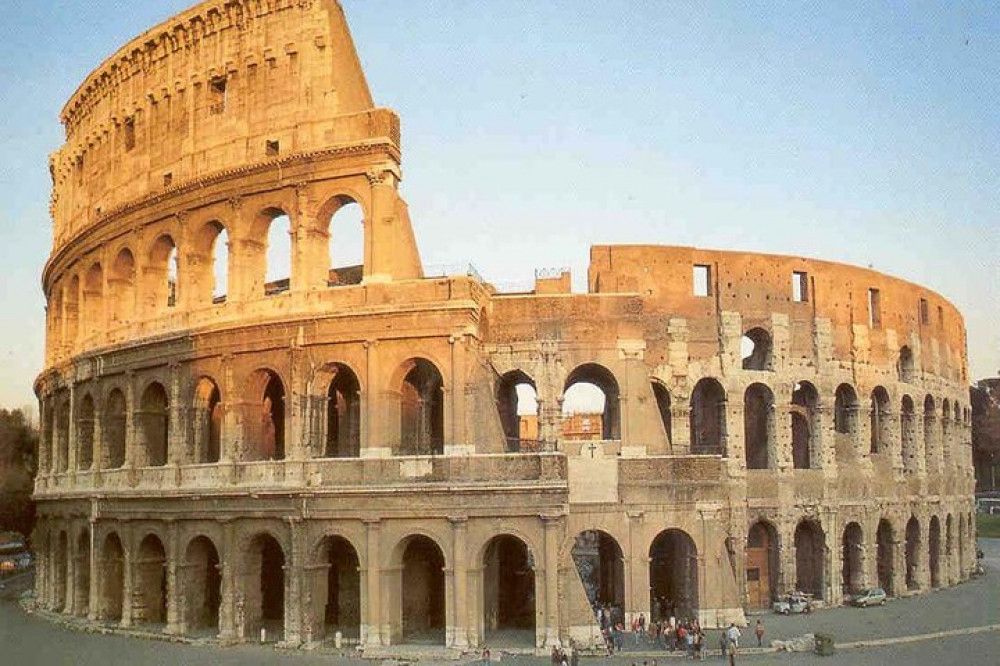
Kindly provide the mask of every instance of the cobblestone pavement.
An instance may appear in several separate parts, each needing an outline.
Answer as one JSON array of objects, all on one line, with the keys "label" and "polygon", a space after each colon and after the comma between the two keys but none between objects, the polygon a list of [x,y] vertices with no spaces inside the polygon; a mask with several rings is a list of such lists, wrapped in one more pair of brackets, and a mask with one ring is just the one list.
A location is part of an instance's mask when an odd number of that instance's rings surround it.
[{"label": "cobblestone pavement", "polygon": [[[171,664],[218,666],[289,664],[296,666],[327,664],[349,666],[374,663],[327,653],[276,650],[268,647],[242,646],[223,648],[212,645],[185,645],[126,637],[73,632],[54,625],[41,617],[24,614],[15,603],[0,600],[0,663],[9,664],[96,666]],[[1000,539],[979,541],[986,554],[987,575],[952,589],[890,602],[887,606],[867,609],[838,608],[803,616],[782,617],[769,614],[762,616],[767,630],[766,639],[787,638],[807,633],[828,632],[840,643],[882,639],[1000,624]],[[810,654],[741,653],[739,663],[787,665],[814,662],[831,666],[873,664],[919,666],[957,663],[990,664],[1000,663],[1000,631],[993,631],[877,647],[840,649],[835,656],[823,658]],[[625,652],[612,658],[584,657],[583,665],[651,666],[654,658],[660,663],[685,663],[679,655],[671,657],[662,652],[641,654]],[[548,658],[503,657],[500,663],[521,666],[541,666],[548,663]],[[718,632],[710,632],[709,646],[717,644]],[[723,663],[720,657],[712,654],[705,663]]]}]

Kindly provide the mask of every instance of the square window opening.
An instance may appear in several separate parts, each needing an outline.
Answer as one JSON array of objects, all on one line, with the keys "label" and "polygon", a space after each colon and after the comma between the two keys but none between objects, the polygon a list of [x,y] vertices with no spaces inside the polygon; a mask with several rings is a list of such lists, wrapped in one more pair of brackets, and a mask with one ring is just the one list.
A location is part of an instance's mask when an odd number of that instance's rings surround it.
[{"label": "square window opening", "polygon": [[696,264],[693,268],[693,292],[696,297],[706,297],[712,295],[711,280],[711,265]]},{"label": "square window opening", "polygon": [[794,302],[808,302],[809,298],[808,279],[808,273],[799,271],[793,271],[792,276],[792,294]]},{"label": "square window opening", "polygon": [[877,329],[881,328],[881,315],[880,290],[871,287],[868,291],[869,329]]}]

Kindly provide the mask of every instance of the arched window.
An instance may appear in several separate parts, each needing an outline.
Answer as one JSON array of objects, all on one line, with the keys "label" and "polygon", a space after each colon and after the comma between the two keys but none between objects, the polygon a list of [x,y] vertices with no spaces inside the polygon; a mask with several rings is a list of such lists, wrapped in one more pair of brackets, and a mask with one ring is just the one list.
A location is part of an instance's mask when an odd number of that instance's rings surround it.
[{"label": "arched window", "polygon": [[774,397],[772,392],[765,384],[756,383],[748,387],[744,396],[744,424],[746,463],[747,469],[765,469],[776,466],[774,415]]},{"label": "arched window", "polygon": [[444,452],[444,409],[443,380],[440,373],[432,363],[423,359],[413,359],[406,364],[409,368],[404,377],[401,388],[400,417],[400,455],[438,455]]},{"label": "arched window", "polygon": [[913,383],[914,379],[914,359],[911,349],[907,345],[900,348],[897,366],[897,371],[899,382]]},{"label": "arched window", "polygon": [[588,530],[578,534],[575,539],[571,554],[591,608],[602,607],[610,609],[613,615],[624,611],[625,593],[624,559],[622,550],[616,539],[606,532],[595,530]]},{"label": "arched window", "polygon": [[840,384],[835,393],[835,401],[834,418],[835,432],[839,434],[852,435],[857,434],[857,424],[858,402],[856,393],[853,387],[848,384]]},{"label": "arched window", "polygon": [[161,314],[176,306],[178,297],[177,284],[177,247],[172,237],[164,233],[155,240],[150,250],[148,263],[143,279],[143,291],[146,304],[146,311],[153,314]]},{"label": "arched window", "polygon": [[267,233],[266,267],[265,276],[265,295],[272,295],[288,291],[290,287],[291,253],[291,222],[289,217],[285,212],[278,210],[273,210],[267,213],[271,218]]},{"label": "arched window", "polygon": [[161,466],[166,465],[168,456],[169,414],[167,393],[161,384],[154,382],[147,387],[142,396],[140,403],[139,423],[140,427],[140,446],[139,450],[141,457],[138,461],[138,466]]},{"label": "arched window", "polygon": [[252,410],[248,417],[248,447],[245,458],[252,461],[279,460],[285,459],[285,419],[286,411],[284,386],[282,380],[275,372],[264,369],[254,373],[250,379],[249,387]]},{"label": "arched window", "polygon": [[114,306],[110,312],[113,325],[125,325],[130,323],[134,320],[135,297],[135,262],[131,251],[127,248],[123,248],[118,254],[112,266],[112,270],[109,279],[109,288]]},{"label": "arched window", "polygon": [[690,431],[691,453],[696,454],[705,454],[726,455],[726,394],[721,384],[713,378],[703,378],[695,386],[690,399]]},{"label": "arched window", "polygon": [[679,529],[669,529],[659,533],[650,546],[649,555],[649,579],[652,610],[656,609],[656,601],[660,600],[662,616],[662,606],[669,602],[671,614],[680,617],[696,617],[699,609],[698,560],[696,544],[687,533]]},{"label": "arched window", "polygon": [[100,264],[96,263],[87,271],[83,285],[83,321],[84,337],[89,338],[101,334],[104,329],[104,307],[103,298],[104,294],[103,271]]},{"label": "arched window", "polygon": [[825,565],[825,537],[822,527],[815,521],[806,519],[801,521],[796,528],[794,536],[797,582],[796,589],[812,594],[815,598],[820,599],[824,598]]},{"label": "arched window", "polygon": [[766,371],[773,369],[772,362],[773,345],[770,333],[762,328],[753,328],[742,337],[741,346],[742,368],[746,370]]},{"label": "arched window", "polygon": [[329,265],[328,286],[340,286],[361,284],[363,276],[365,258],[364,235],[364,216],[360,205],[348,197],[339,197],[329,224]]},{"label": "arched window", "polygon": [[915,430],[916,429],[914,404],[912,398],[908,395],[904,395],[901,401],[900,430],[902,459],[904,471],[911,473],[918,471],[919,462],[917,456]]},{"label": "arched window", "polygon": [[324,457],[332,458],[360,457],[360,436],[361,414],[360,385],[355,373],[345,365],[336,364],[335,373],[327,391],[327,424]]},{"label": "arched window", "polygon": [[818,393],[814,386],[808,382],[800,382],[795,385],[792,396],[791,421],[793,466],[797,469],[808,469],[818,467],[821,453],[818,449],[816,434],[819,430],[818,413],[819,402]]},{"label": "arched window", "polygon": [[923,424],[925,467],[929,470],[933,468],[938,452],[940,441],[935,402],[933,397],[929,394],[925,396],[924,405]]},{"label": "arched window", "polygon": [[206,464],[219,462],[221,455],[221,438],[223,411],[220,392],[215,382],[211,378],[203,377],[199,381],[195,391],[194,412],[193,426],[195,430],[194,437],[194,463],[199,464]]},{"label": "arched window", "polygon": [[102,423],[103,447],[103,460],[102,469],[116,469],[124,466],[126,454],[126,441],[127,405],[124,395],[120,389],[114,389],[107,398]]},{"label": "arched window", "polygon": [[89,394],[85,394],[82,398],[77,409],[76,424],[77,431],[76,435],[78,451],[77,456],[77,469],[82,470],[89,470],[93,463],[93,453],[95,418],[95,408],[93,399]]},{"label": "arched window", "polygon": [[870,453],[877,454],[884,453],[890,443],[891,423],[891,416],[890,401],[887,391],[880,386],[874,389],[871,395],[870,407],[871,411],[870,417],[871,435]]},{"label": "arched window", "polygon": [[533,380],[524,371],[516,370],[505,374],[498,379],[496,390],[496,404],[505,439],[505,449],[510,452],[517,452],[538,450],[540,437],[539,428],[537,394]]},{"label": "arched window", "polygon": [[[593,419],[595,415],[600,414],[600,425],[599,430],[596,423],[592,425],[593,432],[600,432],[600,440],[617,440],[621,438],[620,397],[618,384],[613,374],[605,368],[597,364],[589,363],[578,367],[569,374],[564,389],[562,411],[564,420],[563,437],[569,439],[589,439],[586,419]],[[573,427],[572,419],[573,415],[579,415],[579,427]],[[571,428],[573,433],[565,432]]]},{"label": "arched window", "polygon": [[654,379],[651,384],[653,394],[656,401],[657,407],[661,422],[663,426],[668,448],[672,447],[672,403],[669,391],[660,381]]}]

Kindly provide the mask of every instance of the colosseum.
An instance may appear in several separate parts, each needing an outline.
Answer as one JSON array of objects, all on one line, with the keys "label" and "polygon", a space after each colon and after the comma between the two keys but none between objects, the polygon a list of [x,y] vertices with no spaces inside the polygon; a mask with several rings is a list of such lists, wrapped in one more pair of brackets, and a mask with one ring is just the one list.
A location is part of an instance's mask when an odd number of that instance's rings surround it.
[{"label": "colosseum", "polygon": [[[573,293],[568,272],[539,272],[531,289],[506,293],[471,272],[425,273],[400,187],[401,141],[398,115],[374,104],[341,8],[335,0],[210,0],[185,11],[128,43],[89,75],[62,110],[66,142],[52,157],[54,244],[42,278],[47,302],[46,368],[35,383],[44,425],[35,495],[39,506],[37,605],[81,622],[235,642],[264,640],[305,647],[341,639],[371,657],[411,643],[458,651],[484,646],[529,650],[598,639],[594,607],[609,606],[626,618],[697,617],[705,627],[724,626],[795,588],[835,606],[852,590],[879,584],[895,597],[926,592],[967,579],[975,560],[965,323],[956,308],[931,290],[863,268],[801,258],[667,246],[596,246],[591,249],[586,293]],[[564,426],[565,397],[580,385],[603,394],[595,439]],[[357,237],[357,260],[339,264],[335,250]],[[276,275],[275,248],[284,248],[287,275]]]}]

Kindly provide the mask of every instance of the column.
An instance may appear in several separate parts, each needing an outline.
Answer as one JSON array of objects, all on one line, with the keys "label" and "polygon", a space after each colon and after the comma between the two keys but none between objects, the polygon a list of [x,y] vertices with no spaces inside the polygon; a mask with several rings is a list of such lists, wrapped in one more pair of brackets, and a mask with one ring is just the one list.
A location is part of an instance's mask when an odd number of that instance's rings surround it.
[{"label": "column", "polygon": [[237,564],[239,556],[236,550],[235,524],[231,521],[225,521],[223,525],[223,541],[220,555],[221,593],[219,627],[219,639],[224,643],[236,642],[239,638],[235,613]]},{"label": "column", "polygon": [[365,574],[367,609],[367,615],[361,627],[361,644],[366,647],[378,647],[382,645],[381,627],[382,623],[381,614],[380,594],[379,537],[380,523],[379,519],[364,520],[366,528],[366,559]]},{"label": "column", "polygon": [[545,567],[545,643],[544,647],[549,648],[559,645],[558,577],[558,547],[562,516],[556,515],[540,515],[544,528],[544,537],[545,551],[544,555]]},{"label": "column", "polygon": [[305,543],[306,532],[301,518],[288,518],[291,548],[290,557],[285,566],[286,583],[284,633],[283,645],[287,647],[298,646],[302,641],[303,605],[306,601],[302,582],[304,558],[307,547]]},{"label": "column", "polygon": [[627,513],[629,523],[628,564],[626,575],[628,594],[626,600],[626,604],[631,616],[637,617],[640,613],[644,613],[647,620],[651,618],[649,572],[650,559],[648,555],[648,550],[638,547],[642,532],[642,526],[644,519],[644,513],[640,511],[631,511]]},{"label": "column", "polygon": [[468,614],[468,575],[466,557],[467,517],[455,517],[449,519],[451,523],[453,539],[452,570],[454,595],[453,600],[453,613],[448,613],[454,617],[449,624],[446,640],[446,646],[458,648],[468,648],[469,642],[470,624]]},{"label": "column", "polygon": [[133,560],[136,554],[131,526],[123,525],[120,534],[123,544],[123,581],[121,627],[127,628],[133,625],[133,607],[134,571]]},{"label": "column", "polygon": [[166,546],[166,577],[167,611],[165,633],[173,635],[180,635],[184,633],[182,613],[184,593],[182,581],[182,567],[180,562],[179,545],[180,538],[179,525],[174,520],[168,520],[168,536],[169,542]]},{"label": "column", "polygon": [[69,403],[67,419],[68,423],[67,431],[66,435],[68,439],[67,450],[68,457],[67,466],[67,473],[71,480],[74,476],[78,466],[77,459],[77,444],[76,411],[77,407],[76,400],[76,382],[71,380],[69,383]]},{"label": "column", "polygon": [[[89,520],[89,543],[90,555],[89,559],[90,565],[89,590],[89,605],[87,613],[88,620],[93,621],[97,621],[100,615],[99,594],[99,577],[98,573],[101,569],[98,565],[97,538],[96,532],[97,526],[97,521],[93,514]],[[92,514],[95,507],[92,503]],[[96,468],[96,458],[95,460],[95,470]]]}]

